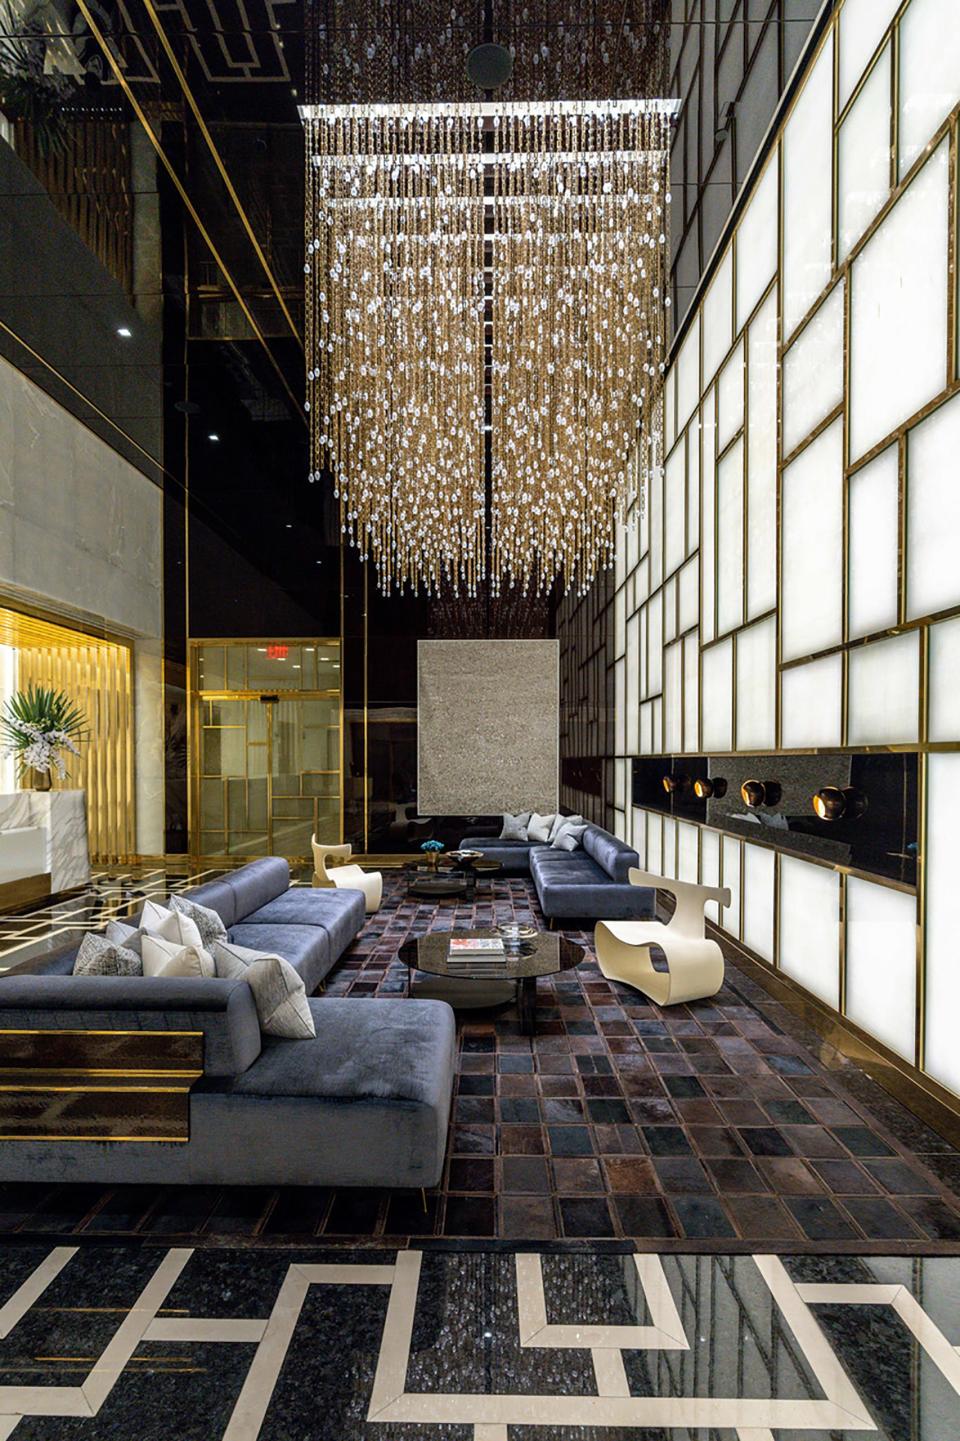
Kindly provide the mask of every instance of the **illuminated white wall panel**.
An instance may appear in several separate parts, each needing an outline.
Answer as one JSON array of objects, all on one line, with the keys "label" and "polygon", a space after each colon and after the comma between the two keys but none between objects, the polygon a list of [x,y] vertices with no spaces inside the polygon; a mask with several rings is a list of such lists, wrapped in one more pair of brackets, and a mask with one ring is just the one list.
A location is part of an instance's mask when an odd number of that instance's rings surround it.
[{"label": "illuminated white wall panel", "polygon": [[698,880],[698,848],[699,828],[693,825],[681,823],[678,826],[678,878],[695,884]]},{"label": "illuminated white wall panel", "polygon": [[836,1008],[839,1003],[839,875],[828,869],[783,855],[780,859],[779,914],[779,963],[784,972],[828,1004]]},{"label": "illuminated white wall panel", "polygon": [[883,37],[887,27],[898,7],[900,0],[845,0],[839,22],[838,93],[839,109],[843,109],[857,85],[865,69]]},{"label": "illuminated white wall panel", "polygon": [[717,391],[718,399],[717,438],[718,448],[721,452],[743,425],[744,415],[744,347],[742,340],[721,371]]},{"label": "illuminated white wall panel", "polygon": [[699,566],[696,556],[680,570],[678,581],[678,630],[681,634],[697,625],[699,614]]},{"label": "illuminated white wall panel", "polygon": [[960,603],[960,553],[957,546],[960,533],[960,396],[948,401],[908,434],[907,450],[907,616],[924,616]]},{"label": "illuminated white wall panel", "polygon": [[736,238],[736,331],[742,330],[776,271],[777,264],[778,210],[778,165],[776,149],[768,160],[762,177],[739,225]]},{"label": "illuminated white wall panel", "polygon": [[851,876],[847,881],[846,934],[846,1014],[861,1027],[910,1062],[915,1058],[917,964],[917,898]]},{"label": "illuminated white wall panel", "polygon": [[960,617],[932,625],[929,632],[929,698],[928,737],[931,742],[960,741]]},{"label": "illuminated white wall panel", "polygon": [[772,962],[774,957],[774,925],[776,852],[748,843],[743,848],[743,884],[742,888],[743,940],[762,959]]},{"label": "illuminated white wall panel", "polygon": [[705,385],[713,377],[730,348],[733,340],[733,308],[732,293],[733,271],[733,253],[730,247],[718,270],[705,299],[702,314],[703,342],[702,347],[703,381]]},{"label": "illuminated white wall panel", "polygon": [[832,155],[833,38],[830,34],[786,126],[782,147],[784,176],[783,237],[784,338],[789,336],[831,278]]},{"label": "illuminated white wall panel", "polygon": [[960,787],[960,754],[935,754],[928,757],[929,772],[926,859],[926,1070],[937,1080],[960,1094],[960,1046],[957,1032],[960,1009],[960,965],[958,961],[958,926],[957,889],[960,872],[960,830],[956,822],[956,797]]},{"label": "illuminated white wall panel", "polygon": [[[717,832],[705,828],[701,831],[700,846],[700,878],[703,885],[714,887],[720,887],[720,837]],[[719,906],[717,902],[711,901],[705,905],[705,915],[715,922],[719,922]]]},{"label": "illuminated white wall panel", "polygon": [[895,443],[848,479],[848,626],[851,639],[896,626],[898,619],[899,586],[898,569],[899,521],[899,448]]},{"label": "illuminated white wall panel", "polygon": [[736,644],[736,729],[735,745],[737,750],[771,750],[775,748],[776,684],[776,625],[775,616],[738,632]]},{"label": "illuminated white wall panel", "polygon": [[741,892],[741,845],[739,841],[729,836],[723,836],[721,844],[722,885],[729,888],[731,893],[731,905],[720,908],[720,924],[735,937],[740,936]]},{"label": "illuminated white wall panel", "polygon": [[956,104],[958,80],[960,73],[960,37],[955,0],[912,0],[902,19],[899,32],[900,98],[898,139],[899,155],[899,175],[903,177]]},{"label": "illuminated white wall panel", "polygon": [[695,753],[700,749],[699,728],[700,705],[699,700],[699,638],[696,631],[684,638],[684,751]]},{"label": "illuminated white wall panel", "polygon": [[841,721],[843,657],[835,654],[803,665],[789,668],[781,673],[781,746],[785,749],[827,748],[841,745]]},{"label": "illuminated white wall panel", "polygon": [[849,706],[848,745],[865,745],[917,741],[919,737],[919,701],[920,637],[917,630],[851,649],[848,659]]},{"label": "illuminated white wall panel", "polygon": [[783,368],[783,453],[788,456],[843,399],[843,309],[844,287],[841,281],[806,325],[785,356]]},{"label": "illuminated white wall panel", "polygon": [[782,478],[782,570],[781,593],[782,659],[788,660],[805,656],[839,643],[842,638],[843,483],[842,478],[842,421],[839,417],[784,470]]},{"label": "illuminated white wall panel", "polygon": [[667,752],[674,753],[682,751],[682,642],[675,642],[664,649],[663,688],[664,722],[664,747]]},{"label": "illuminated white wall panel", "polygon": [[667,877],[676,878],[676,867],[677,823],[671,818],[663,817],[662,863],[662,874]]},{"label": "illuminated white wall panel", "polygon": [[667,460],[664,489],[664,574],[669,575],[677,568],[684,558],[685,513],[685,441],[682,437]]},{"label": "illuminated white wall panel", "polygon": [[838,149],[839,255],[842,260],[858,240],[889,195],[891,181],[891,47],[888,42],[840,127]]},{"label": "illuminated white wall panel", "polygon": [[686,424],[700,395],[700,319],[699,314],[692,323],[680,352],[676,368],[677,400],[677,432]]},{"label": "illuminated white wall panel", "polygon": [[947,383],[947,322],[948,148],[943,142],[883,220],[853,264],[851,289],[850,388],[850,460],[855,461],[938,394]]},{"label": "illuminated white wall panel", "polygon": [[702,743],[705,752],[728,751],[732,748],[732,641],[727,639],[702,652],[701,661],[701,721]]},{"label": "illuminated white wall panel", "polygon": [[743,617],[743,444],[741,438],[730,448],[719,464],[717,473],[717,626],[720,635],[741,624]]},{"label": "illuminated white wall panel", "polygon": [[775,607],[777,582],[776,568],[777,412],[777,294],[774,288],[748,330],[747,512],[749,520],[747,530],[747,618],[752,619]]},{"label": "illuminated white wall panel", "polygon": [[702,493],[700,546],[702,575],[701,612],[701,636],[704,643],[713,640],[716,634],[715,621],[716,549],[715,523],[716,475],[715,454],[716,440],[714,391],[710,390],[705,397],[701,411],[702,425],[702,456],[701,477]]}]

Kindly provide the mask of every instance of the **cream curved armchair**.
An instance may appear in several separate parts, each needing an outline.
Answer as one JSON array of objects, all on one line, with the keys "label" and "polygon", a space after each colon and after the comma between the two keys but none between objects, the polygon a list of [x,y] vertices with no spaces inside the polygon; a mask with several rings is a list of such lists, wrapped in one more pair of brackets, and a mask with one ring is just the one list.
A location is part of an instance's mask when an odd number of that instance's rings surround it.
[{"label": "cream curved armchair", "polygon": [[[630,884],[670,891],[677,902],[670,921],[599,921],[595,929],[595,948],[600,969],[607,978],[638,988],[659,1005],[666,1006],[713,995],[722,987],[725,963],[719,944],[705,935],[704,907],[708,900],[730,905],[730,890],[671,879],[631,868],[627,874]],[[654,969],[650,947],[658,946],[666,956],[667,970]]]},{"label": "cream curved armchair", "polygon": [[[360,890],[364,893],[366,914],[371,914],[379,909],[382,898],[382,874],[378,872],[364,872],[358,864],[343,864],[349,860],[352,854],[352,844],[332,845],[318,842],[314,836],[311,843],[314,857],[314,871],[313,886],[318,887],[334,887]],[[329,861],[342,862],[327,870]]]}]

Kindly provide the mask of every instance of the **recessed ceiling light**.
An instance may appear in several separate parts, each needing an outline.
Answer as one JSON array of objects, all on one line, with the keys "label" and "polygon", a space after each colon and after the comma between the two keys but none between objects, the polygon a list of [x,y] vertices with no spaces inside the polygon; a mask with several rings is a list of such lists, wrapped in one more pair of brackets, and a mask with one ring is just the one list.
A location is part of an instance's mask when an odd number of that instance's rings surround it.
[{"label": "recessed ceiling light", "polygon": [[125,326],[121,327],[118,327],[116,332],[119,337],[126,338],[132,338],[132,330]]},{"label": "recessed ceiling light", "polygon": [[208,433],[208,440],[215,443],[220,441],[220,437],[218,433]]},{"label": "recessed ceiling light", "polygon": [[318,565],[322,565],[323,561],[318,559],[315,563]]}]

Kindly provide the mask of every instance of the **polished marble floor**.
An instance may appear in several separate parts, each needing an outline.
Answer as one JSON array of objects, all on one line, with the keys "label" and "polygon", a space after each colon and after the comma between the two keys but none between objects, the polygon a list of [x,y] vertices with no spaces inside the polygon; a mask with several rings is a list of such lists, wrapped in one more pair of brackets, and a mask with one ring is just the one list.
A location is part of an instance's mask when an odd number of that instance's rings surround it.
[{"label": "polished marble floor", "polygon": [[385,1441],[796,1441],[835,1441],[862,1435],[882,1441],[954,1441],[960,1434],[960,1258],[617,1254],[366,1249],[224,1249],[88,1243],[75,1247],[0,1245],[0,1436],[18,1441]]},{"label": "polished marble floor", "polygon": [[[588,950],[577,971],[540,981],[537,1035],[521,1036],[516,1010],[461,1013],[459,1059],[448,1155],[442,1182],[422,1206],[420,1194],[260,1188],[0,1187],[0,1233],[24,1235],[172,1237],[196,1244],[259,1241],[431,1245],[465,1242],[589,1244],[625,1240],[646,1248],[960,1250],[960,1154],[853,1064],[814,1035],[730,959],[724,988],[709,1001],[661,1010],[633,990],[605,981],[592,956],[589,933],[570,931]],[[524,881],[501,879],[479,889],[475,903],[434,905],[407,898],[401,875],[387,871],[383,905],[327,980],[328,995],[402,996],[409,977],[397,954],[404,939],[431,929],[529,918],[542,925],[533,889]],[[187,885],[192,878],[155,872],[100,881],[98,894],[18,921],[38,928],[32,939],[1,958],[9,964],[37,947],[64,942],[63,924],[100,925],[106,910],[124,912],[144,894]]]}]

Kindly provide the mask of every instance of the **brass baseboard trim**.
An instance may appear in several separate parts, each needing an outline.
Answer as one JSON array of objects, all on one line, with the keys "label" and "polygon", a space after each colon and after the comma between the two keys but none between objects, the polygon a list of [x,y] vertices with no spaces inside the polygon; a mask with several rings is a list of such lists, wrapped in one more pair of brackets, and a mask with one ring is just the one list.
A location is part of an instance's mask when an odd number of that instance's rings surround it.
[{"label": "brass baseboard trim", "polygon": [[738,965],[791,1013],[801,1018],[833,1049],[856,1064],[926,1125],[960,1149],[960,1100],[931,1078],[918,1070],[783,973],[757,957],[713,922],[707,921],[707,929],[725,951],[732,952]]}]

